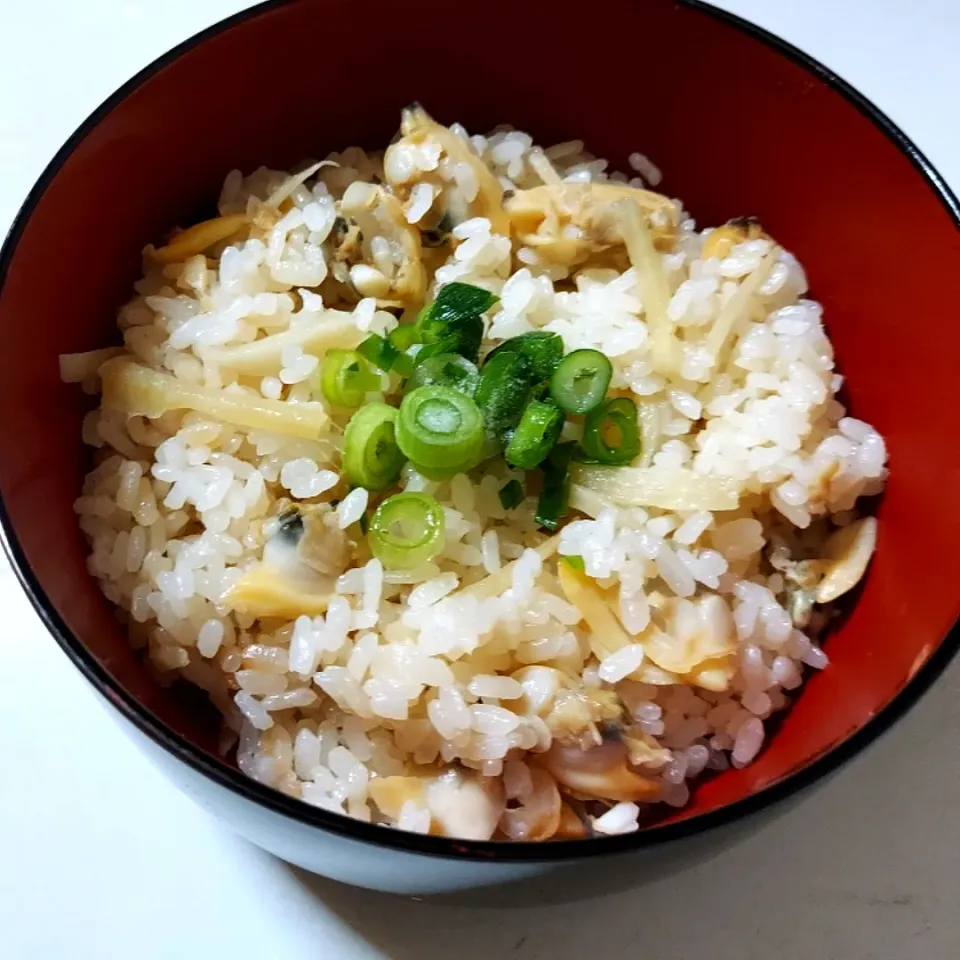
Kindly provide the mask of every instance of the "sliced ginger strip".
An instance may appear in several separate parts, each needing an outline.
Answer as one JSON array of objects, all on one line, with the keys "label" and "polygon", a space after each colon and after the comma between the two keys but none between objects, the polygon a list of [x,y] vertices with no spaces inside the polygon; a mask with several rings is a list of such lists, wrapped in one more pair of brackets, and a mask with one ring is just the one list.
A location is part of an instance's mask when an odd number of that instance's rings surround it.
[{"label": "sliced ginger strip", "polygon": [[574,569],[568,563],[560,562],[557,571],[561,587],[567,600],[580,611],[590,630],[589,644],[594,655],[601,660],[627,645],[636,641],[627,633],[593,581],[585,575]]},{"label": "sliced ginger strip", "polygon": [[188,384],[172,375],[123,358],[116,358],[104,364],[100,369],[103,386],[103,408],[155,419],[172,410],[189,409],[236,426],[310,439],[317,439],[328,430],[329,418],[323,406],[316,402],[291,403],[254,396],[249,394]]},{"label": "sliced ginger strip", "polygon": [[166,264],[183,262],[193,256],[203,253],[211,247],[233,237],[249,226],[247,214],[234,214],[200,222],[176,234],[167,245],[158,248],[148,247],[145,252],[146,258],[152,262]]},{"label": "sliced ginger strip", "polygon": [[615,207],[615,216],[620,227],[631,263],[635,269],[651,344],[651,357],[655,371],[668,376],[679,369],[681,361],[681,346],[673,332],[673,324],[667,311],[671,297],[670,287],[651,232],[641,208],[636,202],[619,201]]},{"label": "sliced ginger strip", "polygon": [[[512,572],[518,561],[514,560],[495,573],[491,574],[482,580],[467,587],[452,596],[469,595],[479,600],[489,599],[499,595],[511,586],[512,578]],[[559,535],[555,535],[542,543],[536,549],[542,560],[546,560],[555,554],[559,543]]]},{"label": "sliced ginger strip", "polygon": [[333,348],[352,349],[365,337],[348,312],[327,309],[316,321],[303,322],[279,333],[266,336],[248,343],[232,346],[200,347],[201,358],[219,366],[247,376],[259,376],[276,375],[282,367],[282,351],[285,346],[298,344],[306,353],[319,356]]},{"label": "sliced ginger strip", "polygon": [[704,346],[707,353],[714,357],[715,367],[719,369],[721,358],[727,347],[735,341],[741,330],[749,320],[752,303],[769,276],[777,257],[777,249],[775,248],[766,254],[754,271],[746,277],[727,302],[723,305],[717,318],[707,335]]}]

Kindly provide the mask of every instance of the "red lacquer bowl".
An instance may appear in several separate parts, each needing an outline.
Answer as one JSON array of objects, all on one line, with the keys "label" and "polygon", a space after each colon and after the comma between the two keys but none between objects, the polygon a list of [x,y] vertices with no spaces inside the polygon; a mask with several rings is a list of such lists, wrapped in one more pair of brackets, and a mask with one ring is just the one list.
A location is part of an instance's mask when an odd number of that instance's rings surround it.
[{"label": "red lacquer bowl", "polygon": [[[559,0],[488,0],[483,16],[440,0],[418,0],[416,22],[460,39],[440,57],[435,46],[411,69],[391,2],[292,1],[265,3],[194,38],[147,68],[98,109],[59,152],[30,194],[3,248],[0,264],[0,408],[4,413],[0,465],[3,536],[15,569],[44,621],[67,655],[128,722],[220,812],[297,833],[292,848],[243,823],[239,829],[286,857],[321,835],[416,855],[514,863],[578,858],[657,844],[744,817],[809,785],[850,758],[892,724],[940,674],[958,647],[960,507],[942,493],[960,488],[960,446],[952,442],[960,335],[960,241],[957,200],[916,148],[886,117],[823,66],[760,30],[702,4],[669,0],[607,0],[602,52],[592,45],[578,6]],[[634,148],[650,154],[667,173],[663,189],[680,198],[704,226],[751,213],[806,265],[814,296],[822,302],[853,412],[876,425],[888,441],[892,473],[880,507],[880,546],[858,601],[827,647],[833,665],[810,681],[757,762],[703,784],[688,807],[631,836],[544,845],[455,842],[372,827],[291,800],[247,779],[215,753],[216,729],[209,715],[152,683],[84,566],[86,548],[71,508],[86,467],[79,429],[85,398],[58,380],[57,355],[113,342],[115,313],[138,275],[141,248],[173,226],[210,215],[223,176],[230,168],[282,167],[348,144],[385,145],[395,130],[402,105],[419,98],[443,121],[461,120],[473,131],[508,121],[546,143],[577,137],[621,169]],[[513,55],[509,36],[537,38]],[[298,861],[337,874],[304,854]]]}]

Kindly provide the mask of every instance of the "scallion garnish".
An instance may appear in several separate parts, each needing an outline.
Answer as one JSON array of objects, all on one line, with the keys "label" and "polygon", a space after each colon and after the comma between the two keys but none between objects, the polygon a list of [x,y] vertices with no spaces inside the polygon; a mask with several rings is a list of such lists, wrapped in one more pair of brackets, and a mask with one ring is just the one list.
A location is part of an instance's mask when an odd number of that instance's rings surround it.
[{"label": "scallion garnish", "polygon": [[581,349],[572,352],[561,360],[550,378],[549,388],[551,397],[565,413],[576,415],[589,413],[602,403],[611,379],[613,370],[610,360],[601,352],[591,349]]},{"label": "scallion garnish", "polygon": [[504,352],[522,353],[530,361],[532,378],[536,381],[544,381],[549,379],[561,361],[564,347],[562,339],[558,334],[547,331],[534,331],[504,340],[487,357],[487,362],[498,354]]},{"label": "scallion garnish", "polygon": [[394,370],[402,376],[408,376],[413,367],[413,361],[408,355],[402,352],[389,340],[377,334],[370,334],[357,348],[358,352],[377,368],[386,372]]},{"label": "scallion garnish", "polygon": [[564,418],[563,414],[556,404],[551,401],[531,400],[524,409],[519,422],[505,450],[505,458],[510,464],[525,469],[532,469],[539,465],[547,456],[556,443],[562,429]]},{"label": "scallion garnish", "polygon": [[625,465],[631,463],[640,453],[640,440],[636,405],[633,400],[624,397],[607,400],[585,417],[583,436],[580,443],[586,457],[596,463],[608,465]]},{"label": "scallion garnish", "polygon": [[568,511],[570,482],[569,475],[569,465],[573,449],[573,443],[564,443],[554,447],[542,468],[543,483],[536,511],[536,522],[549,530],[555,530]]},{"label": "scallion garnish", "polygon": [[465,471],[476,465],[484,439],[483,423],[479,410],[473,400],[449,386],[430,385],[416,388],[405,396],[400,406],[396,432],[397,442],[401,450],[414,464],[420,472],[428,476],[442,476]]},{"label": "scallion garnish", "polygon": [[480,316],[468,318],[448,328],[448,332],[434,340],[424,337],[423,344],[416,352],[414,363],[419,364],[430,358],[443,354],[456,353],[473,362],[478,359],[480,346],[483,338],[483,322]]},{"label": "scallion garnish", "polygon": [[369,523],[368,541],[373,555],[389,569],[413,569],[422,565],[431,559],[443,548],[445,535],[443,510],[435,499],[427,494],[418,492],[403,492],[387,498],[378,506]]},{"label": "scallion garnish", "polygon": [[474,398],[482,414],[485,427],[500,443],[504,442],[506,432],[518,424],[531,392],[532,367],[527,357],[518,352],[502,352],[487,360],[480,372],[480,380]]},{"label": "scallion garnish", "polygon": [[352,417],[345,428],[342,459],[343,470],[350,483],[371,490],[381,490],[396,482],[405,459],[398,445],[395,433],[398,410],[384,403],[374,402],[358,410]]},{"label": "scallion garnish", "polygon": [[522,503],[525,497],[522,484],[516,479],[511,479],[502,486],[499,491],[499,498],[503,509],[508,511],[514,509]]},{"label": "scallion garnish", "polygon": [[429,358],[446,353],[456,353],[471,361],[477,361],[483,336],[483,325],[482,314],[496,303],[498,299],[495,295],[481,288],[468,284],[453,282],[441,288],[434,302],[423,310],[417,320],[416,327],[418,338],[423,345],[417,353],[416,360],[418,364]]},{"label": "scallion garnish", "polygon": [[402,352],[407,350],[411,346],[420,342],[420,334],[417,328],[414,324],[403,324],[393,329],[388,335],[388,340],[397,350]]},{"label": "scallion garnish", "polygon": [[452,282],[441,288],[432,304],[423,310],[417,320],[417,325],[424,342],[435,342],[449,333],[451,325],[456,326],[474,317],[479,317],[497,302],[497,296],[482,288],[473,285],[457,282]]},{"label": "scallion garnish", "polygon": [[[345,475],[356,484],[379,490],[395,480],[404,459],[430,480],[443,480],[471,469],[481,460],[501,453],[510,465],[525,470],[541,468],[543,481],[535,516],[539,525],[554,530],[568,512],[570,458],[604,464],[629,464],[641,450],[636,407],[629,398],[604,399],[612,377],[612,363],[603,353],[590,349],[575,350],[564,358],[562,337],[550,331],[537,330],[502,341],[477,368],[476,362],[485,329],[482,314],[497,302],[497,297],[482,288],[455,282],[442,287],[433,303],[423,309],[416,322],[395,328],[387,337],[371,334],[353,351],[331,351],[322,376],[324,395],[333,403],[358,405],[373,384],[363,380],[365,362],[406,377],[406,392],[398,411],[379,403],[360,410],[347,426],[343,457]],[[505,511],[517,508],[525,499],[524,481],[511,478],[498,492]],[[585,417],[581,443],[558,444],[566,413]]]},{"label": "scallion garnish", "polygon": [[335,406],[358,407],[362,404],[367,393],[376,390],[380,385],[380,378],[370,370],[365,359],[355,350],[331,349],[325,354],[320,371],[320,389],[326,401]]},{"label": "scallion garnish", "polygon": [[467,396],[473,397],[479,382],[480,374],[475,364],[456,353],[448,353],[430,357],[423,362],[416,365],[409,379],[408,389],[433,385],[448,386]]}]

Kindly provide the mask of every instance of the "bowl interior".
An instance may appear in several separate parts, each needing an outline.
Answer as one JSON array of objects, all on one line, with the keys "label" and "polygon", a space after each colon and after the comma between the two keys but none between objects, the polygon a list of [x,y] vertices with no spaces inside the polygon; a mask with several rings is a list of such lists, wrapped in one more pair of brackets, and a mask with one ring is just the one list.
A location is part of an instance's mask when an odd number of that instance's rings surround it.
[{"label": "bowl interior", "polygon": [[[403,104],[418,98],[443,122],[458,120],[477,132],[504,121],[531,132],[541,144],[578,137],[620,169],[636,148],[650,155],[667,173],[662,189],[681,198],[701,225],[750,213],[803,261],[826,316],[853,413],[874,423],[887,438],[893,472],[881,504],[880,547],[856,606],[827,644],[833,666],[811,680],[756,764],[707,782],[677,819],[693,817],[757,792],[798,770],[860,729],[894,697],[936,650],[958,616],[960,505],[939,494],[960,484],[960,447],[949,442],[960,330],[949,306],[960,301],[960,249],[955,221],[903,149],[827,82],[789,57],[706,11],[665,0],[608,0],[594,41],[572,2],[490,0],[483,18],[435,0],[419,0],[417,23],[447,25],[450,48],[429,39],[412,59],[395,35],[393,4],[370,0],[359,24],[353,3],[301,0],[265,9],[172,58],[87,127],[35,194],[6,253],[0,324],[6,347],[0,354],[0,488],[16,553],[29,569],[48,606],[119,684],[151,712],[206,751],[215,749],[216,727],[191,704],[157,686],[144,670],[84,565],[85,549],[72,509],[87,464],[79,433],[86,398],[58,381],[57,355],[116,342],[114,316],[138,274],[140,248],[174,226],[211,214],[223,175],[230,169],[289,165],[353,143],[375,148],[390,141]],[[535,42],[504,44],[512,36]]]}]

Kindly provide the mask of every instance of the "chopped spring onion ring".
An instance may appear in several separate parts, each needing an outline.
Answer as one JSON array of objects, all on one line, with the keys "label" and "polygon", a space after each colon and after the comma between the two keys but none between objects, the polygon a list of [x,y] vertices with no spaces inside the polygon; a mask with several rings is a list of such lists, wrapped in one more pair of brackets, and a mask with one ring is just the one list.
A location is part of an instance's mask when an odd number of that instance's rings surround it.
[{"label": "chopped spring onion ring", "polygon": [[555,446],[543,468],[543,483],[536,511],[536,522],[549,530],[555,530],[569,509],[570,475],[569,468],[574,445],[570,442]]},{"label": "chopped spring onion ring", "polygon": [[499,498],[503,509],[508,511],[514,509],[522,503],[524,499],[524,490],[522,484],[516,479],[511,479],[502,486],[499,491]]},{"label": "chopped spring onion ring", "polygon": [[483,336],[482,321],[477,317],[465,323],[459,330],[433,343],[425,343],[416,352],[416,364],[432,357],[444,354],[455,353],[475,363],[478,359],[480,346]]},{"label": "chopped spring onion ring", "polygon": [[419,339],[424,345],[417,354],[417,363],[437,355],[447,353],[457,353],[472,361],[477,361],[484,330],[482,314],[496,303],[499,298],[482,288],[467,284],[455,282],[442,287],[434,302],[423,310],[417,320],[416,327]]},{"label": "chopped spring onion ring", "polygon": [[417,327],[413,324],[405,324],[397,327],[388,334],[388,339],[393,346],[399,351],[405,351],[413,345],[420,342],[420,333]]},{"label": "chopped spring onion ring", "polygon": [[536,519],[538,524],[550,530],[555,530],[559,523],[568,512],[570,487],[569,466],[572,450],[572,444],[562,444],[555,448],[543,469],[543,484],[537,506]]},{"label": "chopped spring onion ring", "polygon": [[443,509],[432,496],[418,492],[403,492],[387,498],[378,506],[369,523],[368,541],[373,554],[386,568],[394,570],[414,569],[429,561],[443,548],[445,533]]},{"label": "chopped spring onion ring", "polygon": [[456,324],[451,323],[444,334],[432,340],[430,335],[423,335],[423,345],[417,350],[415,362],[420,363],[431,357],[443,354],[456,353],[471,361],[477,361],[483,336],[483,320],[478,316],[467,318]]},{"label": "chopped spring onion ring", "polygon": [[421,311],[416,324],[417,335],[423,345],[417,353],[417,364],[444,353],[457,353],[471,361],[475,361],[480,354],[480,345],[483,341],[483,312],[490,309],[497,301],[497,297],[488,291],[465,283],[448,283],[437,295],[437,299]]},{"label": "chopped spring onion ring", "polygon": [[562,428],[564,419],[563,414],[556,404],[551,401],[531,400],[527,405],[505,451],[505,458],[510,464],[525,469],[532,469],[539,465],[547,456],[556,443]]},{"label": "chopped spring onion ring", "polygon": [[578,555],[560,555],[559,560],[565,563],[575,570],[581,573],[585,573],[585,564],[582,556]]},{"label": "chopped spring onion ring", "polygon": [[416,388],[405,396],[401,404],[397,421],[397,441],[401,450],[414,464],[420,472],[448,473],[463,472],[476,465],[484,439],[483,423],[480,412],[473,400],[449,386],[430,385]]},{"label": "chopped spring onion ring", "polygon": [[507,339],[497,346],[487,357],[485,362],[489,362],[494,356],[504,352],[522,353],[531,362],[533,380],[540,381],[549,379],[561,361],[564,347],[562,339],[558,334],[546,331],[535,331]]},{"label": "chopped spring onion ring", "polygon": [[450,353],[433,356],[416,365],[408,381],[408,389],[432,385],[448,386],[467,396],[472,397],[476,390],[480,377],[477,367],[467,359],[455,353]]},{"label": "chopped spring onion ring", "polygon": [[371,490],[382,490],[396,482],[405,459],[398,445],[395,431],[398,415],[397,409],[380,402],[374,402],[363,407],[354,414],[345,428],[342,461],[345,475],[352,484]]},{"label": "chopped spring onion ring", "polygon": [[379,377],[371,372],[364,358],[357,351],[336,349],[328,351],[323,360],[320,372],[320,388],[324,397],[330,404],[355,408],[362,404],[367,393],[377,389],[380,385]]},{"label": "chopped spring onion ring", "polygon": [[440,339],[449,333],[451,328],[473,318],[478,318],[498,301],[498,297],[486,290],[473,285],[457,282],[452,282],[441,288],[432,304],[423,310],[416,323],[424,342],[433,342]]},{"label": "chopped spring onion ring", "polygon": [[591,461],[607,465],[623,465],[631,463],[640,453],[640,440],[636,405],[633,400],[623,397],[607,401],[586,416],[581,446],[584,452]]},{"label": "chopped spring onion ring", "polygon": [[480,380],[474,398],[482,413],[485,427],[501,444],[507,431],[518,423],[531,394],[532,366],[528,358],[520,352],[498,352],[495,356],[490,357],[481,369]]},{"label": "chopped spring onion ring", "polygon": [[411,359],[387,339],[377,334],[371,334],[357,347],[357,351],[375,367],[386,372],[394,370],[404,376],[408,376],[413,366]]},{"label": "chopped spring onion ring", "polygon": [[603,401],[613,373],[612,362],[602,353],[592,349],[579,349],[563,358],[550,379],[550,395],[564,413],[577,415],[589,413]]}]

